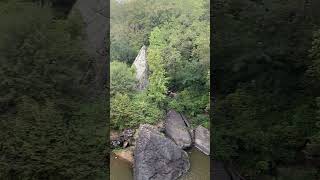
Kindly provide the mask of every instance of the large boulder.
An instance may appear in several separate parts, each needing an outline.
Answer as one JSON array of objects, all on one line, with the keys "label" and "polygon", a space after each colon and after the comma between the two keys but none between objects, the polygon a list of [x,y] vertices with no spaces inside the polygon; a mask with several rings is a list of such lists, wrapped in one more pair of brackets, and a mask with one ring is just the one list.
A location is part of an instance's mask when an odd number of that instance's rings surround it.
[{"label": "large boulder", "polygon": [[196,148],[197,148],[201,151],[207,155],[210,155],[210,131],[205,128],[204,127],[200,125],[194,131],[194,143]]},{"label": "large boulder", "polygon": [[147,86],[149,82],[148,81],[148,72],[149,74],[147,59],[147,50],[146,46],[143,46],[140,50],[137,56],[134,61],[132,66],[135,68],[136,72],[136,78],[138,82],[137,87],[138,90],[144,90]]},{"label": "large boulder", "polygon": [[180,114],[173,110],[170,110],[167,114],[166,120],[165,123],[165,131],[166,135],[172,139],[180,148],[184,149],[190,147],[192,144],[192,139],[187,126],[184,120]]},{"label": "large boulder", "polygon": [[181,150],[173,141],[166,137],[157,130],[157,128],[150,125],[141,125],[139,129],[139,133],[134,153],[134,180],[174,180],[178,178],[184,174],[189,170],[190,166],[188,155],[185,151]]}]

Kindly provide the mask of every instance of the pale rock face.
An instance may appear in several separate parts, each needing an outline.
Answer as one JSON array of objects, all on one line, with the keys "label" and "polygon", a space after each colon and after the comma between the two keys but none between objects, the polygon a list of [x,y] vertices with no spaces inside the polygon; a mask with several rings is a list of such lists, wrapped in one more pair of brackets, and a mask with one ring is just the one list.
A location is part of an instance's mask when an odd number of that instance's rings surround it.
[{"label": "pale rock face", "polygon": [[197,148],[201,151],[207,155],[210,155],[210,132],[209,130],[205,128],[200,125],[195,129],[194,133],[195,137],[195,147]]},{"label": "pale rock face", "polygon": [[144,46],[140,49],[139,53],[135,59],[135,60],[132,66],[135,67],[136,73],[136,78],[138,82],[137,87],[138,90],[144,90],[147,86],[149,82],[148,81],[148,77],[149,73],[147,59],[147,50],[146,46]]},{"label": "pale rock face", "polygon": [[167,114],[167,116],[165,122],[165,131],[166,135],[174,141],[180,148],[184,149],[189,148],[192,144],[192,138],[190,134],[187,126],[181,114],[173,110],[170,110]]}]

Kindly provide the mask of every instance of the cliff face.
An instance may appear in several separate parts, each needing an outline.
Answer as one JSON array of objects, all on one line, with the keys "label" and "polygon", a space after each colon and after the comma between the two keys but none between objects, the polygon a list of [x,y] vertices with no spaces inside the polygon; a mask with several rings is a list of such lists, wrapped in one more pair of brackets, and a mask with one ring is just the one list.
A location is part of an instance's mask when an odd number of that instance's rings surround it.
[{"label": "cliff face", "polygon": [[136,79],[138,80],[137,89],[140,90],[144,90],[147,86],[149,82],[148,81],[148,72],[149,74],[147,59],[147,50],[146,46],[143,46],[140,50],[132,66],[134,66],[136,70]]},{"label": "cliff face", "polygon": [[103,90],[105,84],[107,79],[108,72],[108,68],[107,55],[108,57],[107,50],[107,32],[109,24],[109,16],[107,12],[108,6],[109,6],[106,0],[78,0],[73,7],[72,11],[77,10],[81,15],[85,24],[85,30],[87,38],[86,44],[86,48],[94,63],[93,66],[93,70],[95,75],[94,82],[94,87]]}]

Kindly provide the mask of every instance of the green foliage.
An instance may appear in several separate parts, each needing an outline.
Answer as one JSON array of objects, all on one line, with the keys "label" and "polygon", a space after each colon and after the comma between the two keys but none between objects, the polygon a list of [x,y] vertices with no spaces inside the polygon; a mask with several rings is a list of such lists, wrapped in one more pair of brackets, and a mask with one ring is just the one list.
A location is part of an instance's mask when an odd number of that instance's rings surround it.
[{"label": "green foliage", "polygon": [[117,93],[111,100],[111,108],[110,112],[111,114],[110,118],[111,122],[111,127],[114,129],[124,129],[125,127],[129,127],[134,125],[132,123],[133,117],[135,112],[134,112],[133,108],[130,103],[131,103],[130,99],[128,95],[124,94]]},{"label": "green foliage", "polygon": [[[149,40],[150,34],[155,27],[171,21],[171,19],[184,14],[185,20],[189,22],[197,18],[202,19],[204,14],[208,15],[209,6],[203,6],[209,2],[186,0],[179,0],[175,1],[165,0],[154,1],[144,0],[137,0],[127,1],[123,3],[117,3],[116,0],[111,0],[111,34],[111,59],[120,59],[127,62],[132,62],[134,59],[134,53],[136,54],[142,45],[149,45]],[[123,47],[122,49],[118,49],[117,47]]]},{"label": "green foliage", "polygon": [[136,53],[137,55],[138,50],[130,48],[128,45],[128,40],[123,37],[118,37],[120,38],[116,41],[111,42],[110,49],[110,53],[111,53],[110,57],[112,57],[109,59],[118,60],[124,60],[124,62],[131,63],[132,63],[135,58]]},{"label": "green foliage", "polygon": [[[297,149],[303,145],[306,137],[308,137],[314,133],[314,113],[311,108],[313,103],[302,104],[298,104],[296,108],[288,107],[284,107],[280,105],[281,99],[276,99],[271,95],[254,93],[254,92],[242,90],[238,90],[222,99],[217,99],[215,106],[215,120],[212,126],[217,135],[215,145],[217,145],[217,152],[216,157],[227,160],[233,159],[241,166],[243,171],[254,178],[259,174],[268,172],[262,169],[260,162],[271,162],[275,161],[286,162],[294,162],[296,158]],[[283,109],[283,112],[273,111],[274,108]],[[223,153],[226,148],[228,150],[226,154]],[[278,105],[275,107],[276,101]]]},{"label": "green foliage", "polygon": [[201,94],[197,92],[193,91],[183,90],[185,91],[181,91],[175,99],[171,102],[173,108],[177,108],[178,110],[182,112],[186,112],[191,115],[193,116],[200,113],[203,113],[208,105],[209,101],[208,93],[207,95]]},{"label": "green foliage", "polygon": [[162,58],[162,54],[163,45],[162,40],[163,42],[163,37],[159,29],[155,28],[151,33],[150,40],[150,44],[151,44],[148,50],[148,58],[147,56],[148,61],[149,69],[151,73],[150,77],[149,77],[148,94],[151,98],[155,100],[155,102],[160,103],[165,99],[165,94],[167,91],[167,86],[168,78],[166,77],[166,73],[164,67],[164,63]]},{"label": "green foliage", "polygon": [[185,90],[180,92],[179,92],[178,96],[173,99],[173,100],[169,102],[169,108],[174,109],[175,109],[179,112],[186,114],[190,119],[191,117],[191,122],[194,126],[198,125],[202,125],[205,127],[209,128],[209,117],[208,113],[207,108],[209,105],[209,95],[204,94],[194,91]]},{"label": "green foliage", "polygon": [[257,161],[256,167],[260,174],[261,173],[265,173],[269,168],[269,163],[266,161],[259,161],[258,163]]},{"label": "green foliage", "polygon": [[[148,46],[147,58],[150,71],[149,84],[147,90],[148,99],[156,104],[162,109],[166,109],[169,102],[170,107],[183,112],[192,117],[194,125],[201,124],[209,128],[209,118],[207,113],[209,109],[209,102],[208,98],[209,86],[209,66],[210,48],[209,4],[209,0],[201,0],[197,1],[189,0],[179,0],[175,1],[165,0],[154,1],[144,0],[134,0],[121,3],[111,0],[111,58],[115,60],[118,59],[130,64],[143,44]],[[179,95],[178,99],[171,102],[165,97],[168,90],[175,91]]]},{"label": "green foliage", "polygon": [[117,61],[113,61],[110,65],[110,85],[111,93],[110,91],[111,96],[115,95],[117,93],[130,93],[134,91],[135,90],[136,82],[135,74],[134,69],[128,67],[127,64]]},{"label": "green foliage", "polygon": [[192,121],[191,122],[194,127],[198,127],[196,126],[201,125],[204,127],[208,129],[210,129],[210,118],[208,114],[204,114],[200,113],[202,114],[198,114],[194,117],[192,117]]},{"label": "green foliage", "polygon": [[[11,176],[16,178],[31,179],[79,179],[96,178],[100,176],[107,176],[101,170],[105,168],[104,161],[105,155],[102,153],[105,149],[106,144],[105,129],[105,121],[103,117],[104,112],[101,104],[96,104],[92,103],[83,105],[85,107],[74,111],[72,117],[68,117],[54,102],[50,101],[40,104],[30,98],[24,97],[17,107],[17,116],[9,116],[1,127],[1,136],[6,140],[1,142],[2,147],[1,153],[4,157],[0,166],[1,173],[0,176],[4,180]],[[88,109],[88,107],[95,107],[94,111]],[[78,114],[82,116],[75,116]]]},{"label": "green foliage", "polygon": [[299,167],[287,168],[285,167],[279,168],[279,180],[289,180],[287,179],[294,180],[304,180],[308,179],[310,180],[317,179],[317,170],[313,168],[301,167],[297,166]]},{"label": "green foliage", "polygon": [[309,52],[310,53],[309,56],[311,58],[311,62],[308,67],[308,70],[306,71],[306,75],[308,78],[306,79],[307,83],[307,84],[311,85],[311,87],[315,89],[319,88],[318,81],[319,83],[320,77],[320,30],[318,30],[314,32],[312,44],[311,48]]},{"label": "green foliage", "polygon": [[[298,163],[299,155],[305,148],[305,142],[317,133],[316,125],[316,106],[315,97],[319,97],[319,87],[317,55],[319,34],[317,32],[313,37],[313,32],[319,25],[319,18],[309,9],[317,3],[294,0],[289,4],[278,1],[251,1],[247,0],[225,1],[217,0],[215,8],[215,41],[214,45],[215,59],[215,91],[214,120],[212,126],[216,135],[213,142],[215,147],[214,156],[219,159],[229,160],[237,164],[242,174],[247,175],[248,179],[258,179],[261,174],[270,174],[271,169],[266,167],[266,162],[273,163],[276,169],[282,166],[292,168],[291,164]],[[294,27],[305,27],[299,30]]]},{"label": "green foliage", "polygon": [[[173,1],[169,0],[131,0],[118,3],[114,0],[111,0],[111,38],[110,51],[112,60],[118,60],[130,64],[133,62],[135,56],[143,45],[147,46],[147,60],[150,72],[148,88],[143,92],[129,91],[124,91],[118,94],[115,87],[111,87],[112,94],[111,105],[111,123],[113,129],[117,129],[134,128],[143,123],[153,124],[164,118],[164,110],[171,108],[183,113],[190,119],[193,126],[202,125],[207,128],[210,128],[209,117],[209,89],[210,45],[209,0],[177,0]],[[175,92],[178,95],[172,99],[167,96],[168,90]],[[114,84],[119,85],[125,84],[124,81],[129,82],[129,78],[123,78],[123,82]],[[122,77],[127,77],[125,71],[130,72],[128,69],[120,73]],[[113,69],[111,65],[111,71],[121,71]],[[111,74],[111,85],[113,78]]]},{"label": "green foliage", "polygon": [[[203,85],[207,82],[206,76],[210,66],[209,60],[210,54],[209,49],[210,45],[209,40],[210,34],[209,25],[209,21],[203,21],[195,20],[191,22],[186,22],[183,16],[175,19],[169,23],[162,26],[161,31],[165,34],[162,36],[166,37],[166,41],[164,41],[163,47],[165,47],[163,51],[166,70],[170,78],[170,82],[169,86],[176,89],[182,89],[186,87],[191,87],[197,89],[201,91],[205,91],[204,88],[207,88]],[[208,88],[206,91],[208,92]]]},{"label": "green foliage", "polygon": [[204,109],[208,110],[209,100],[208,91],[209,93],[209,69],[210,65],[209,60],[210,54],[209,50],[210,45],[209,41],[210,33],[208,19],[202,19],[204,13],[206,9],[204,2],[200,1],[194,2],[182,2],[179,1],[175,3],[185,6],[192,6],[194,11],[184,12],[176,16],[154,28],[149,38],[148,61],[150,65],[151,74],[149,90],[151,95],[159,102],[164,101],[164,94],[168,89],[177,91],[178,97],[169,103],[169,107],[177,110],[190,116],[194,125],[201,124],[209,128],[209,118]]},{"label": "green foliage", "polygon": [[163,113],[155,103],[151,101],[149,97],[144,93],[136,93],[133,97],[129,97],[127,94],[123,94],[117,93],[111,100],[111,127],[114,129],[118,129],[122,130],[126,128],[135,128],[144,123],[152,124],[156,123],[163,118]]},{"label": "green foliage", "polygon": [[133,95],[132,104],[134,108],[137,113],[135,119],[138,119],[135,121],[139,122],[153,124],[157,123],[160,120],[164,118],[164,110],[161,110],[159,106],[151,99],[144,93],[139,93],[134,96]]},{"label": "green foliage", "polygon": [[105,152],[107,144],[104,102],[88,101],[88,86],[81,81],[87,69],[88,56],[83,48],[82,20],[75,14],[64,20],[55,17],[50,8],[45,6],[41,7],[35,4],[21,1],[11,1],[0,7],[0,33],[5,35],[0,37],[0,89],[0,115],[1,119],[0,128],[1,139],[0,144],[1,148],[0,179],[89,179],[106,178],[105,163]]},{"label": "green foliage", "polygon": [[72,97],[74,93],[81,93],[77,88],[81,76],[84,69],[87,57],[84,51],[81,47],[81,39],[79,39],[80,34],[69,34],[72,32],[69,25],[69,21],[56,20],[54,21],[49,9],[45,8],[41,8],[28,4],[24,6],[22,5],[13,6],[1,15],[0,33],[7,35],[0,38],[0,60],[2,65],[0,69],[1,81],[1,109],[5,109],[14,99],[18,99],[21,95],[27,95],[39,99],[44,99],[48,97],[52,98],[61,94],[68,94]]}]

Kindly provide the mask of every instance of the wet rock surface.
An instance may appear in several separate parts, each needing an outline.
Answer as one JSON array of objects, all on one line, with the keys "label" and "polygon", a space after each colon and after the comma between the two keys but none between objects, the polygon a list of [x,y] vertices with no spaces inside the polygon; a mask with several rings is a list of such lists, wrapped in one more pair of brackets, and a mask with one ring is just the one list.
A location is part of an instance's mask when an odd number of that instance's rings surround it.
[{"label": "wet rock surface", "polygon": [[210,131],[205,128],[202,126],[198,126],[194,131],[194,141],[195,147],[199,149],[201,151],[207,155],[211,154],[210,153]]},{"label": "wet rock surface", "polygon": [[140,125],[139,134],[136,143],[134,154],[134,180],[174,180],[186,173],[190,167],[189,158],[187,153],[179,148],[172,140],[166,137],[157,130],[157,128],[150,125]]},{"label": "wet rock surface", "polygon": [[170,110],[167,114],[166,120],[165,123],[165,131],[166,135],[174,141],[180,148],[184,149],[190,147],[192,144],[192,139],[188,129],[187,125],[181,115],[177,112],[173,110]]}]

